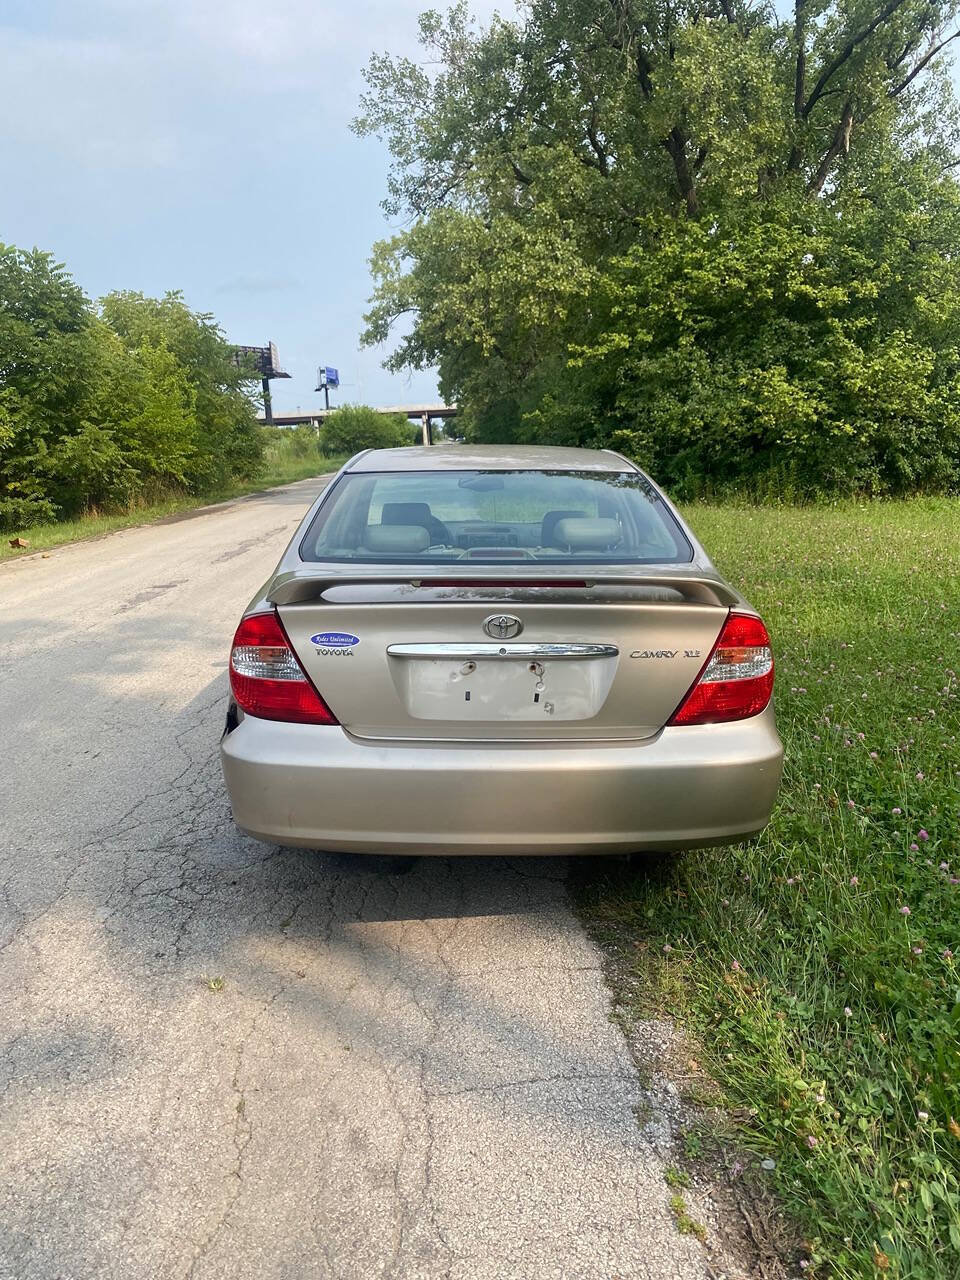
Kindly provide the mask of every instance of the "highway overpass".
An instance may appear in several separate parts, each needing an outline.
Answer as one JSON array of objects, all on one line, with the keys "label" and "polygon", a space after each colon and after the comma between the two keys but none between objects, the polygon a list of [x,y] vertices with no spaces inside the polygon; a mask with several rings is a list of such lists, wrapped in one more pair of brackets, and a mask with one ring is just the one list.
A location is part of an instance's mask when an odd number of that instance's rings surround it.
[{"label": "highway overpass", "polygon": [[[418,421],[427,429],[431,420],[436,419],[446,420],[454,418],[457,413],[457,405],[435,404],[407,405],[379,407],[374,411],[385,414],[400,414],[412,421]],[[337,408],[320,408],[289,414],[274,414],[272,420],[274,426],[287,427],[310,425],[319,428],[327,417],[335,415]],[[266,425],[266,419],[262,416],[257,419],[262,425]]]}]

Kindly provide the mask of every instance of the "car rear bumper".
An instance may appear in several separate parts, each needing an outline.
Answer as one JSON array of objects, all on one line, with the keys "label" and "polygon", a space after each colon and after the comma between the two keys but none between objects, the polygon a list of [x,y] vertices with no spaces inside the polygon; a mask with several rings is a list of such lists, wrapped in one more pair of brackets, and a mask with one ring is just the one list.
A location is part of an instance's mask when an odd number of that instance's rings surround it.
[{"label": "car rear bumper", "polygon": [[404,743],[354,739],[343,728],[281,723],[245,717],[221,743],[223,769],[237,825],[252,836],[271,843],[335,851],[435,854],[577,854],[679,849],[735,841],[761,829],[769,819],[781,776],[782,749],[770,707],[761,715],[733,724],[666,728],[654,738],[636,742],[554,743]]}]

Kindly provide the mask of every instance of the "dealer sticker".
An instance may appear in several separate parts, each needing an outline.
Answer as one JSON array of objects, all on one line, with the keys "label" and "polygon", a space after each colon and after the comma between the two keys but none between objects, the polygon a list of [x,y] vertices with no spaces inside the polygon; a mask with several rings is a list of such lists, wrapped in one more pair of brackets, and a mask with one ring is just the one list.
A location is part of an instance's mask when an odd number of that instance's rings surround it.
[{"label": "dealer sticker", "polygon": [[352,633],[333,631],[316,633],[310,637],[310,643],[315,646],[318,655],[329,656],[352,656],[352,649],[360,643],[360,638]]}]

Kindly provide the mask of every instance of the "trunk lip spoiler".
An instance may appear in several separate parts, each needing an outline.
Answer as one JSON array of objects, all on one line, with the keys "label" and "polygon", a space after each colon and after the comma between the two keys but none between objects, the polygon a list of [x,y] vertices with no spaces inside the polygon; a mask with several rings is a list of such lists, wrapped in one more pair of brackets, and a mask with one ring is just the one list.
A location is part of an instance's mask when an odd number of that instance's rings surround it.
[{"label": "trunk lip spoiler", "polygon": [[[631,573],[617,572],[584,565],[571,566],[569,589],[560,584],[565,575],[551,565],[549,586],[538,584],[537,578],[544,578],[542,567],[538,574],[518,574],[518,565],[511,563],[509,571],[504,571],[502,584],[488,566],[479,566],[473,574],[458,567],[457,575],[464,585],[452,590],[469,590],[469,580],[476,578],[477,587],[491,590],[557,592],[567,590],[582,596],[585,604],[590,602],[588,593],[610,587],[669,588],[681,593],[687,602],[714,605],[722,608],[741,607],[745,602],[718,574],[697,567],[672,566]],[[427,589],[450,577],[450,568],[446,565],[431,574],[421,567],[385,570],[378,566],[360,566],[345,568],[311,565],[278,573],[269,584],[265,599],[274,606],[323,603],[338,607],[322,599],[325,589],[344,586],[407,586]],[[470,603],[474,601],[458,601],[455,597],[441,603]],[[528,585],[521,580],[527,576],[531,579]]]}]

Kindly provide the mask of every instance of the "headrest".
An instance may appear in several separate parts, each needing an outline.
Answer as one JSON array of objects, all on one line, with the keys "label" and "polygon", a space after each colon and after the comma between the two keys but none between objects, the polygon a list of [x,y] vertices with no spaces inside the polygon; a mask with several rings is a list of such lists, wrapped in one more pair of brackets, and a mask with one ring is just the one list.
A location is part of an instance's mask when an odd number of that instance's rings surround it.
[{"label": "headrest", "polygon": [[425,502],[385,502],[382,507],[381,520],[381,525],[414,525],[421,524],[428,525],[432,515],[429,505]]},{"label": "headrest", "polygon": [[430,544],[430,537],[427,529],[421,525],[392,524],[387,526],[379,525],[367,526],[363,541],[364,547],[370,551],[398,555],[410,553],[418,553],[426,549]]},{"label": "headrest", "polygon": [[569,547],[570,551],[600,550],[620,543],[622,536],[621,528],[617,520],[610,518],[570,518],[558,520],[555,530],[556,545]]},{"label": "headrest", "polygon": [[575,517],[585,518],[585,514],[582,510],[566,509],[557,509],[546,512],[542,518],[540,540],[541,546],[548,547],[556,545],[556,528],[560,521],[566,518]]}]

